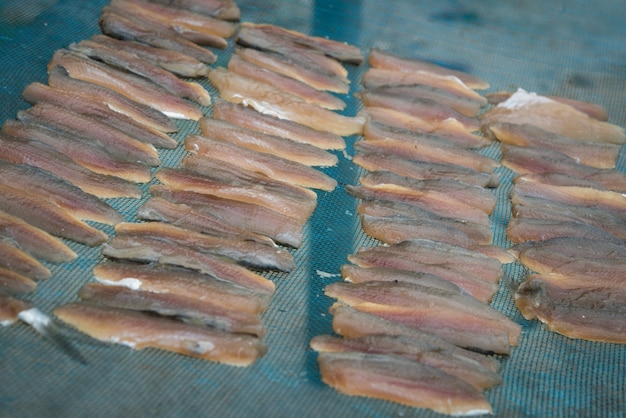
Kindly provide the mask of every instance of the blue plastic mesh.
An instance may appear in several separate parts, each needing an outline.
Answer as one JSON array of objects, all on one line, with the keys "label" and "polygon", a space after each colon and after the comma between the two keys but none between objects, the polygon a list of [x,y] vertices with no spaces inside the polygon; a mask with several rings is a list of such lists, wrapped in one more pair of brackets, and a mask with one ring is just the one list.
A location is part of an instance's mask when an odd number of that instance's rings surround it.
[{"label": "blue plastic mesh", "polygon": [[[0,417],[189,416],[241,417],[246,416],[298,417],[339,416],[343,417],[432,416],[436,414],[382,401],[343,396],[321,382],[314,353],[307,346],[311,337],[332,331],[328,309],[333,301],[322,294],[324,286],[338,279],[339,267],[356,248],[376,243],[361,232],[356,215],[356,201],[345,192],[344,184],[355,184],[361,172],[339,152],[339,166],[325,170],[341,183],[333,193],[319,192],[319,206],[306,228],[305,245],[294,253],[299,267],[290,274],[272,274],[278,289],[264,318],[270,352],[252,366],[242,369],[196,360],[156,350],[134,351],[124,347],[99,344],[73,331],[67,331],[89,362],[86,366],[71,360],[22,324],[0,329]],[[405,56],[424,58],[475,74],[491,82],[491,92],[518,88],[601,103],[609,110],[611,122],[626,126],[626,34],[624,2],[458,1],[424,2],[392,0],[298,1],[239,1],[243,20],[275,24],[357,45],[366,53],[373,45]],[[524,273],[519,267],[509,266],[493,305],[524,327],[521,343],[502,364],[503,385],[486,392],[497,416],[616,417],[625,416],[624,395],[626,388],[626,346],[572,340],[546,331],[540,323],[525,321],[514,306],[506,282],[518,281]],[[18,110],[28,107],[18,96],[30,81],[46,81],[46,66],[54,51],[99,32],[97,20],[106,1],[49,0],[27,1],[4,0],[0,5],[0,121],[14,118]],[[60,304],[75,300],[77,291],[90,280],[92,267],[102,260],[98,250],[70,244],[81,255],[76,262],[52,267],[53,275],[29,298],[47,314]],[[492,217],[498,245],[509,246],[503,231],[509,217],[510,172],[501,171],[504,181],[496,191],[500,202]],[[353,85],[345,114],[355,115],[360,103],[352,96],[366,67],[349,68]],[[132,222],[142,200],[110,201]],[[181,159],[183,150],[161,152],[164,166],[176,166]],[[196,123],[183,122],[177,139],[197,130]],[[224,65],[232,52],[232,48],[219,52],[218,65]],[[483,150],[488,155],[498,159],[498,145]],[[617,167],[624,172],[626,162],[623,151]],[[348,138],[347,156],[352,155],[354,138]]]}]

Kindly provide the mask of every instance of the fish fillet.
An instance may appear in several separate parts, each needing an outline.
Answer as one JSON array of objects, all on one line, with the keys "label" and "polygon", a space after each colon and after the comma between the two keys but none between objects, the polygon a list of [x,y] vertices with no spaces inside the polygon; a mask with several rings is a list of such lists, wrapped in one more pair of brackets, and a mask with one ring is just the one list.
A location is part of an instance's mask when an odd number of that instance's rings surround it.
[{"label": "fish fillet", "polygon": [[615,244],[624,244],[624,239],[615,236],[608,232],[594,226],[579,222],[562,220],[537,219],[529,218],[521,218],[517,217],[510,220],[506,229],[506,233],[510,241],[514,243],[518,243],[530,241],[542,241],[558,237],[577,237],[605,241]]},{"label": "fish fillet", "polygon": [[[0,267],[0,298],[4,295],[14,295],[24,293],[31,293],[35,291],[37,287],[37,282],[25,275],[12,269]],[[0,317],[0,325],[4,319]],[[2,305],[1,298],[0,300],[0,305]]]},{"label": "fish fillet", "polygon": [[236,21],[240,20],[240,11],[234,0],[152,0],[153,3],[161,4],[186,10],[203,15],[209,16],[228,21]]},{"label": "fish fillet", "polygon": [[6,269],[35,280],[48,279],[51,275],[51,271],[35,258],[19,248],[9,243],[0,240],[0,268]]},{"label": "fish fillet", "polygon": [[30,302],[14,298],[14,297],[7,295],[0,294],[0,326],[7,326],[12,324],[19,320],[18,316],[20,312],[25,311],[32,308],[32,304]]}]

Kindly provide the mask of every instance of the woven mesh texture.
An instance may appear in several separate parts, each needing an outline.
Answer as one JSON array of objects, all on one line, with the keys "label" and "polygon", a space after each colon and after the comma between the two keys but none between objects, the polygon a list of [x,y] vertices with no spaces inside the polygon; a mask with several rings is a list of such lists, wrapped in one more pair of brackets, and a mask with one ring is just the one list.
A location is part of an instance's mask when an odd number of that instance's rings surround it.
[{"label": "woven mesh texture", "polygon": [[[133,351],[128,348],[97,343],[71,330],[64,330],[88,360],[87,366],[71,360],[21,323],[0,329],[0,417],[102,417],[106,416],[233,417],[340,417],[433,416],[437,414],[392,403],[341,395],[321,382],[314,352],[307,345],[314,335],[331,333],[331,317],[327,312],[333,301],[323,295],[324,286],[339,279],[339,267],[357,247],[376,244],[361,232],[356,213],[357,201],[345,192],[345,184],[356,184],[361,173],[350,161],[355,138],[349,138],[346,153],[339,153],[339,165],[325,170],[339,181],[339,187],[332,193],[319,192],[319,206],[307,226],[305,244],[294,253],[299,267],[290,274],[272,274],[278,289],[264,318],[268,331],[269,354],[248,368],[233,368],[155,350]],[[239,0],[243,20],[278,25],[355,44],[366,54],[371,46],[380,47],[405,56],[424,58],[478,75],[492,84],[490,91],[524,89],[545,94],[554,94],[600,103],[608,109],[612,122],[626,126],[626,3],[620,0],[595,2],[578,1],[548,2],[526,0],[417,2],[412,0],[281,0]],[[522,342],[502,364],[503,384],[486,392],[496,416],[619,417],[626,415],[626,346],[572,340],[546,331],[539,322],[524,320],[514,306],[507,284],[519,281],[524,273],[519,266],[509,266],[492,305],[523,326]],[[46,81],[46,66],[54,51],[99,32],[97,21],[106,0],[38,0],[26,1],[2,0],[0,10],[0,121],[14,118],[18,110],[28,107],[18,96],[30,81]],[[76,262],[51,267],[54,277],[40,284],[38,291],[29,297],[42,311],[50,314],[55,307],[77,299],[77,291],[91,279],[91,268],[102,260],[99,249],[70,244],[81,255]],[[512,173],[502,170],[503,183],[496,191],[500,203],[492,216],[497,245],[510,246],[503,231],[511,212],[507,197]],[[366,67],[350,68],[352,86],[345,115],[355,115],[360,105],[353,95]],[[110,201],[130,222],[147,196],[139,200],[118,199]],[[164,166],[176,166],[185,152],[180,149],[160,153]],[[196,123],[181,122],[177,140],[198,129]],[[218,65],[225,65],[232,52],[232,45],[220,52]],[[499,147],[495,144],[482,152],[499,159]],[[624,172],[626,162],[623,151],[617,167]]]}]

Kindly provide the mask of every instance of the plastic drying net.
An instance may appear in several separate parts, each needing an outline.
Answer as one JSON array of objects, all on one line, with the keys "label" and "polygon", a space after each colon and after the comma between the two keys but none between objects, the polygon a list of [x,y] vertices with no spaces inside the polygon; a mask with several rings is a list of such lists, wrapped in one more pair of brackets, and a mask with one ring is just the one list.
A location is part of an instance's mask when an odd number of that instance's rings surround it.
[{"label": "plastic drying net", "polygon": [[[0,328],[0,417],[160,416],[271,417],[338,417],[433,416],[437,414],[384,401],[344,396],[321,383],[315,353],[307,347],[312,336],[333,332],[328,308],[334,301],[323,294],[324,286],[339,279],[339,267],[356,248],[375,243],[360,231],[356,210],[357,201],[345,192],[345,184],[356,184],[361,172],[350,162],[355,138],[349,138],[346,153],[338,152],[339,166],[324,170],[339,181],[339,187],[332,193],[319,192],[319,205],[307,226],[305,244],[294,253],[299,267],[290,274],[272,274],[278,288],[264,317],[269,353],[250,367],[234,368],[156,350],[134,351],[122,346],[100,344],[72,330],[64,330],[88,360],[87,366],[70,359],[22,323]],[[358,45],[365,54],[374,46],[405,56],[424,58],[480,76],[491,83],[489,91],[523,89],[600,103],[608,109],[611,122],[626,126],[626,3],[622,1],[585,2],[495,1],[450,1],[434,2],[361,0],[328,1],[238,0],[244,21],[273,24]],[[492,305],[523,326],[521,343],[502,364],[503,384],[486,392],[496,416],[579,416],[616,417],[625,415],[626,369],[626,346],[572,340],[546,331],[538,321],[525,321],[515,307],[506,283],[520,281],[524,271],[509,265]],[[22,1],[4,0],[0,5],[0,121],[15,118],[17,111],[28,107],[19,94],[32,81],[46,82],[46,65],[56,50],[100,32],[97,23],[102,8],[109,1],[45,0]],[[50,267],[54,277],[39,284],[37,292],[28,297],[43,311],[50,314],[55,307],[77,299],[77,291],[92,278],[92,268],[102,260],[99,249],[70,244],[80,257],[74,262]],[[511,213],[508,202],[511,174],[502,168],[503,183],[496,191],[500,201],[492,217],[497,245],[508,246],[504,230]],[[345,114],[355,115],[360,103],[353,97],[366,66],[349,67],[352,85]],[[110,201],[130,221],[135,221],[136,210],[148,197],[139,200],[121,199]],[[161,152],[163,166],[176,166],[185,152],[180,149]],[[199,129],[194,122],[181,122],[177,140]],[[223,66],[232,53],[232,40],[228,50],[216,51]],[[499,159],[499,147],[495,144],[482,152]],[[626,166],[623,149],[617,167],[624,172]],[[203,81],[213,95],[216,91]]]}]

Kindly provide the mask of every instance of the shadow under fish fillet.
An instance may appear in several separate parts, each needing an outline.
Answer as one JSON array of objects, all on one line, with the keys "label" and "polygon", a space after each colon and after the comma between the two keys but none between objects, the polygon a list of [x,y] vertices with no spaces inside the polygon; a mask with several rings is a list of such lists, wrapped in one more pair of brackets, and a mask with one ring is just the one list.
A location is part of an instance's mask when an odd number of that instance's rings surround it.
[{"label": "shadow under fish fillet", "polygon": [[206,117],[200,119],[199,124],[201,130],[204,137],[227,142],[238,146],[243,147],[266,154],[271,154],[278,157],[309,166],[319,166],[326,167],[335,166],[338,161],[337,156],[319,148],[311,145],[299,143],[290,139],[266,134],[224,121]]},{"label": "shadow under fish fillet", "polygon": [[266,331],[259,315],[253,314],[235,309],[226,309],[212,304],[205,300],[201,300],[196,297],[187,297],[175,294],[170,294],[131,289],[123,286],[113,286],[97,283],[87,283],[78,293],[79,297],[88,302],[111,307],[136,311],[142,311],[153,312],[163,316],[176,318],[192,324],[209,326],[214,329],[234,333],[249,334],[261,338],[265,335]]},{"label": "shadow under fish fillet", "polygon": [[481,116],[481,121],[489,125],[497,122],[502,123],[525,124],[531,125],[555,134],[579,140],[604,143],[621,144],[626,141],[626,135],[621,127],[592,118],[573,107],[534,93],[528,93],[520,89],[507,100],[490,109]]},{"label": "shadow under fish fillet", "polygon": [[70,93],[82,96],[90,100],[102,103],[114,111],[130,118],[141,124],[163,132],[177,132],[178,130],[176,123],[163,113],[144,104],[135,101],[113,90],[94,83],[70,77],[69,73],[61,66],[55,66],[51,68],[49,65],[48,72],[48,82],[50,86]]},{"label": "shadow under fish fillet", "polygon": [[176,190],[159,185],[150,187],[150,192],[153,197],[159,197],[173,203],[190,207],[195,212],[206,213],[217,218],[219,222],[231,227],[241,228],[270,238],[277,242],[297,248],[301,245],[303,237],[303,224],[290,217],[284,215],[275,210],[255,204],[220,198],[211,195],[181,190]]},{"label": "shadow under fish fillet", "polygon": [[[30,293],[35,291],[37,287],[37,282],[25,275],[8,268],[0,267],[0,299],[4,295],[13,295],[25,293]],[[0,313],[0,323],[1,325],[3,320]],[[0,300],[0,305],[2,305],[2,300]]]},{"label": "shadow under fish fillet", "polygon": [[140,238],[149,238],[192,248],[199,251],[226,257],[240,264],[254,268],[274,270],[288,272],[295,268],[295,262],[292,255],[288,251],[251,241],[213,236],[175,226],[170,224],[159,222],[149,222],[147,223],[121,223],[116,226],[115,230],[117,237]]},{"label": "shadow under fish fillet", "polygon": [[435,368],[394,355],[369,354],[354,352],[337,353],[323,352],[318,354],[318,361],[323,381],[340,392],[349,395],[370,397],[392,401],[419,408],[427,408],[437,412],[452,415],[474,415],[491,413],[491,406],[481,393],[466,382]]},{"label": "shadow under fish fillet", "polygon": [[266,310],[270,302],[271,295],[265,292],[255,292],[229,282],[219,280],[213,277],[190,270],[176,267],[150,264],[115,262],[108,261],[100,263],[93,268],[94,277],[98,282],[113,286],[125,286],[129,288],[149,292],[172,294],[188,297],[193,297],[222,307],[226,309],[235,309],[254,314],[259,314]]},{"label": "shadow under fish fillet", "polygon": [[203,359],[236,366],[248,366],[264,354],[268,350],[258,337],[242,334],[237,334],[216,330],[203,326],[196,326],[172,319],[155,316],[150,314],[81,303],[71,303],[54,309],[56,316],[70,325],[98,340],[126,345],[138,350],[149,347],[161,349]]},{"label": "shadow under fish fillet", "polygon": [[185,149],[200,158],[208,157],[234,165],[238,165],[244,169],[262,174],[270,178],[299,186],[331,191],[335,189],[337,184],[336,180],[316,169],[301,163],[271,154],[268,154],[219,140],[217,141],[197,135],[189,135],[185,140]]},{"label": "shadow under fish fillet", "polygon": [[329,110],[304,102],[296,96],[285,93],[270,86],[233,73],[218,67],[209,73],[209,80],[218,90],[222,99],[235,103],[249,106],[262,113],[299,123],[314,129],[325,131],[342,136],[361,134],[365,120],[361,117],[350,117],[338,114]]},{"label": "shadow under fish fillet", "polygon": [[489,134],[495,136],[501,143],[524,147],[533,147],[555,151],[568,156],[581,164],[602,169],[609,169],[614,168],[620,151],[620,145],[616,144],[593,142],[585,140],[577,140],[546,131],[532,125],[525,124],[501,123],[497,122],[488,124],[483,130],[487,130]]},{"label": "shadow under fish fillet", "polygon": [[543,148],[507,146],[502,146],[502,164],[506,167],[519,174],[546,174],[557,173],[572,178],[586,180],[596,183],[609,190],[617,192],[626,193],[626,174],[614,169],[601,169],[582,164],[564,154],[556,151],[547,150]]},{"label": "shadow under fish fillet", "polygon": [[98,60],[122,70],[128,71],[137,75],[151,80],[169,92],[183,98],[188,98],[203,106],[208,106],[212,103],[209,93],[198,83],[185,81],[170,72],[136,57],[132,54],[121,50],[113,49],[89,40],[84,40],[76,44],[70,44],[68,49],[82,54],[90,58]]},{"label": "shadow under fish fillet", "polygon": [[468,88],[479,90],[489,88],[489,83],[467,73],[451,69],[425,61],[412,58],[407,58],[398,56],[386,51],[376,48],[372,48],[369,55],[369,62],[371,67],[411,73],[421,71],[429,72],[442,76],[454,76],[461,80]]},{"label": "shadow under fish fillet", "polygon": [[342,110],[347,106],[344,101],[328,92],[315,89],[307,84],[293,78],[282,75],[252,63],[244,60],[239,55],[233,55],[229,61],[228,66],[229,70],[245,77],[268,84],[278,89],[297,96],[309,103],[331,110]]},{"label": "shadow under fish fillet", "polygon": [[131,54],[137,58],[162,68],[181,77],[186,77],[193,78],[204,77],[208,74],[209,66],[194,58],[179,52],[150,46],[142,43],[117,39],[106,35],[99,34],[91,37],[89,40],[109,48],[122,51],[126,53]]},{"label": "shadow under fish fillet", "polygon": [[85,192],[79,188],[48,172],[29,165],[11,164],[0,160],[0,175],[5,182],[12,187],[33,192],[36,196],[44,198],[49,202],[65,209],[74,216],[80,219],[94,221],[110,225],[114,225],[124,220],[122,215],[105,202],[93,195]]},{"label": "shadow under fish fillet", "polygon": [[272,239],[266,236],[254,233],[246,229],[239,228],[238,226],[226,224],[208,210],[202,210],[183,203],[174,203],[162,198],[156,197],[152,197],[138,209],[137,216],[140,219],[152,221],[166,222],[176,226],[211,235],[228,238],[233,238],[257,243],[275,247],[276,245]]},{"label": "shadow under fish fillet", "polygon": [[124,237],[116,236],[103,246],[102,254],[113,259],[148,262],[170,265],[187,268],[212,276],[218,279],[231,282],[255,291],[270,293],[274,293],[275,287],[273,282],[255,273],[225,257],[203,252],[194,248],[147,237]]},{"label": "shadow under fish fillet", "polygon": [[2,132],[11,137],[27,141],[31,140],[46,144],[59,153],[69,157],[73,162],[89,171],[102,175],[115,177],[137,183],[148,182],[151,178],[150,168],[135,162],[123,162],[113,156],[104,148],[90,141],[85,141],[79,136],[49,128],[43,125],[27,123],[22,121],[6,120],[2,127]]},{"label": "shadow under fish fillet", "polygon": [[354,283],[362,283],[376,281],[384,281],[398,283],[411,283],[420,285],[458,293],[462,292],[458,286],[435,275],[419,272],[412,272],[398,269],[382,268],[364,268],[348,264],[340,266],[342,277],[345,282]]},{"label": "shadow under fish fillet", "polygon": [[623,291],[588,289],[583,286],[579,288],[561,287],[549,280],[544,280],[544,276],[532,276],[522,283],[515,294],[516,304],[526,319],[538,319],[546,324],[549,330],[572,338],[621,344],[626,343],[626,298]]},{"label": "shadow under fish fillet", "polygon": [[229,102],[218,98],[213,105],[213,118],[226,121],[243,127],[269,135],[290,139],[296,142],[312,145],[319,148],[332,150],[337,149],[345,149],[346,143],[342,137],[328,132],[316,130],[312,128],[287,120],[277,118],[273,116],[267,115],[242,105]]},{"label": "shadow under fish fillet", "polygon": [[212,64],[216,62],[217,58],[213,52],[171,31],[161,32],[136,18],[128,18],[114,12],[104,11],[99,20],[99,25],[103,33],[107,35],[118,39],[136,41],[155,47],[176,51],[192,57],[206,64]]},{"label": "shadow under fish fillet", "polygon": [[0,267],[15,272],[19,274],[36,280],[47,279],[52,276],[50,270],[39,261],[19,248],[9,243],[0,240]]},{"label": "shadow under fish fillet", "polygon": [[84,96],[38,83],[32,83],[22,91],[22,98],[31,104],[46,103],[60,107],[68,111],[95,119],[119,130],[131,137],[145,143],[164,148],[175,148],[177,144],[175,140],[163,132],[138,122],[128,116],[115,111],[108,107],[104,102],[92,100]]},{"label": "shadow under fish fillet", "polygon": [[167,6],[174,7],[207,16],[211,16],[220,19],[228,21],[238,21],[240,18],[240,11],[234,0],[151,0],[153,3],[162,4]]},{"label": "shadow under fish fillet", "polygon": [[311,340],[310,345],[315,351],[334,353],[355,352],[375,354],[389,354],[401,356],[437,369],[465,381],[478,390],[482,391],[502,383],[501,377],[495,372],[475,361],[451,350],[445,350],[438,346],[429,344],[425,339],[380,334],[354,338],[341,338],[324,335],[318,335]]},{"label": "shadow under fish fillet", "polygon": [[482,187],[497,187],[500,182],[498,174],[494,173],[488,173],[453,164],[445,163],[434,163],[406,160],[398,157],[392,154],[378,153],[380,152],[359,151],[353,158],[353,162],[369,171],[389,171],[402,176],[419,180],[426,179],[448,179]]},{"label": "shadow under fish fillet", "polygon": [[110,89],[130,99],[148,106],[174,119],[186,119],[197,120],[204,115],[198,107],[170,93],[150,80],[128,73],[123,72],[110,66],[66,50],[57,50],[48,66],[51,68],[58,65],[64,68],[72,78],[93,83]]},{"label": "shadow under fish fillet", "polygon": [[614,244],[623,245],[625,240],[616,236],[606,231],[591,225],[580,222],[561,220],[538,219],[514,217],[509,222],[506,229],[506,233],[510,241],[514,243],[518,243],[530,241],[542,241],[558,237],[575,237],[606,241]]}]

